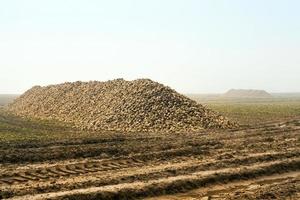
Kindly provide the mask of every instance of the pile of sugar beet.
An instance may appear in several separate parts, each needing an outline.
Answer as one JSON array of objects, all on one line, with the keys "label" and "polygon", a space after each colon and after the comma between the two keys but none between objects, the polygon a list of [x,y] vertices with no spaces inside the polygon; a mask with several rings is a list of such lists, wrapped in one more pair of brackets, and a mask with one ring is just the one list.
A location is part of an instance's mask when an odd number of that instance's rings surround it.
[{"label": "pile of sugar beet", "polygon": [[232,128],[238,125],[226,118],[166,86],[148,79],[139,79],[131,81],[127,81],[123,79],[117,79],[104,82],[95,81],[66,83],[42,87],[36,86],[27,91],[8,106],[8,110],[19,116],[30,118],[54,120],[70,123],[76,127],[85,130],[108,130],[128,132],[136,132],[140,131],[147,132],[168,132],[195,131],[207,128]]}]

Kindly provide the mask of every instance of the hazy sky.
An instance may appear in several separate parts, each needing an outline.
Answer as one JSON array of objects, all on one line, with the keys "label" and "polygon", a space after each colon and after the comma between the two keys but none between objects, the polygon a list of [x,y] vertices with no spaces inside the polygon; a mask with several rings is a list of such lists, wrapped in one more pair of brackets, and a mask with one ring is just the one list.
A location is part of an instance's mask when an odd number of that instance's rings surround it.
[{"label": "hazy sky", "polygon": [[137,78],[146,77],[164,83],[181,92],[204,93],[213,92],[223,92],[231,88],[250,88],[263,89],[273,92],[300,92],[300,0],[294,0],[4,0],[0,1],[0,93],[21,93],[35,85],[42,85],[81,80],[106,80],[122,77],[129,80]]}]

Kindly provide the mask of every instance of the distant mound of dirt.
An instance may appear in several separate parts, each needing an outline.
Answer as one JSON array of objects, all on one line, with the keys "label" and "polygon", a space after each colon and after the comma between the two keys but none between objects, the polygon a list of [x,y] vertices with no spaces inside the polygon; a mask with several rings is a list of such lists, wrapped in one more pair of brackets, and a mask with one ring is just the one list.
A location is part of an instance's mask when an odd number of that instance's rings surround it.
[{"label": "distant mound of dirt", "polygon": [[0,106],[4,106],[12,102],[13,102],[13,100],[17,98],[19,95],[11,94],[0,94]]},{"label": "distant mound of dirt", "polygon": [[87,82],[79,82],[58,84],[44,87],[36,86],[29,90],[9,105],[8,109],[19,116],[43,119],[52,119],[72,123],[78,128],[92,130],[138,131],[194,131],[206,128],[230,128],[237,125],[224,117],[210,110],[190,99],[163,85],[148,79],[139,79],[131,81],[126,81],[122,79],[117,79],[112,81],[102,82],[95,81]]},{"label": "distant mound of dirt", "polygon": [[235,98],[270,98],[273,96],[263,90],[255,90],[237,89],[232,89],[222,95],[222,97]]}]

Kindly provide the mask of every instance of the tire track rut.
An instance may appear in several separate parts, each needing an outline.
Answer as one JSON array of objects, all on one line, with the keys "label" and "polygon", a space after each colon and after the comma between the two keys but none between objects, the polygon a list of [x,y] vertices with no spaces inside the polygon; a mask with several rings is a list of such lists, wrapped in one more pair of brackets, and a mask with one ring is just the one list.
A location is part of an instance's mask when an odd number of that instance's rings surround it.
[{"label": "tire track rut", "polygon": [[126,160],[117,160],[109,162],[95,162],[74,164],[68,165],[60,165],[48,168],[42,169],[43,170],[37,169],[35,170],[16,173],[12,175],[2,175],[0,178],[0,183],[5,184],[11,184],[24,182],[31,181],[36,181],[43,180],[51,178],[56,178],[74,175],[78,175],[97,172],[104,171],[114,170],[133,167],[141,166],[145,164],[145,162],[140,160],[134,159],[130,159]]}]

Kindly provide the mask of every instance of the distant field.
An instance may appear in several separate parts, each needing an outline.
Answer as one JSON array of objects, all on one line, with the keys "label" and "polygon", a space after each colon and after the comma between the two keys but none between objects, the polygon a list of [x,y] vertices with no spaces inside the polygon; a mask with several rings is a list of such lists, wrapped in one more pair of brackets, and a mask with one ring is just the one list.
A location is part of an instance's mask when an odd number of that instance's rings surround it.
[{"label": "distant field", "polygon": [[249,99],[245,98],[241,99],[233,98],[221,98],[217,95],[186,95],[198,102],[205,105],[210,108],[217,111],[226,116],[240,123],[244,124],[248,124],[285,119],[287,119],[295,117],[300,116],[300,94],[272,94],[274,98]]},{"label": "distant field", "polygon": [[0,94],[0,106],[2,106],[7,105],[7,104],[12,102],[13,100],[19,96],[20,95],[12,94]]}]

